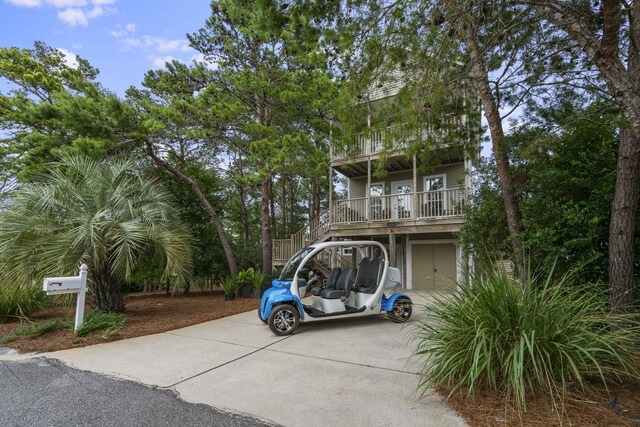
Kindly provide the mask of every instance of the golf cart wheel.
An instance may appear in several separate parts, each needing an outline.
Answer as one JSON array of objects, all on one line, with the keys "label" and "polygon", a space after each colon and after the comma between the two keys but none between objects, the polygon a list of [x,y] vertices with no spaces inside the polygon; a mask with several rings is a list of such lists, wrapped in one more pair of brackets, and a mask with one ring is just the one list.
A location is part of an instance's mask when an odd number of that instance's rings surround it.
[{"label": "golf cart wheel", "polygon": [[299,315],[297,309],[290,304],[281,304],[273,309],[268,318],[268,324],[271,331],[278,336],[283,336],[291,334],[296,328],[299,322]]},{"label": "golf cart wheel", "polygon": [[258,316],[261,321],[265,324],[267,324],[267,320],[264,320],[262,317],[261,309],[259,306],[258,311]]},{"label": "golf cart wheel", "polygon": [[390,320],[400,323],[408,321],[410,319],[412,312],[412,303],[410,299],[405,297],[398,297],[394,303],[392,310],[387,312],[387,315]]}]

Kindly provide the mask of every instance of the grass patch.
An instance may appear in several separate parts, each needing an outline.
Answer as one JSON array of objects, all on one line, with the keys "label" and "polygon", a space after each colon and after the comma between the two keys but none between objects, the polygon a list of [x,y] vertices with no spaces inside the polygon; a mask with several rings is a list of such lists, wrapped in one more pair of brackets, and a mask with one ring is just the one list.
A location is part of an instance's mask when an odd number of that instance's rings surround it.
[{"label": "grass patch", "polygon": [[558,413],[562,412],[569,387],[575,386],[584,390],[587,385],[586,378],[594,378],[606,385],[623,377],[637,376],[633,361],[639,355],[637,318],[613,315],[609,311],[606,297],[588,288],[574,285],[569,276],[553,281],[552,275],[530,278],[531,287],[525,289],[501,270],[473,278],[473,287],[459,283],[459,292],[439,297],[427,307],[428,318],[420,324],[416,333],[417,345],[416,356],[421,359],[421,386],[426,388],[434,386],[450,389],[450,396],[462,387],[471,393],[482,387],[503,393],[508,401],[515,401],[515,409],[526,411],[526,394],[540,392],[549,395]]},{"label": "grass patch", "polygon": [[0,283],[0,322],[5,322],[16,319],[26,319],[35,311],[44,305],[46,295],[39,285],[23,286],[10,286],[4,283]]},{"label": "grass patch", "polygon": [[35,338],[58,329],[69,328],[69,321],[53,320],[45,323],[35,323],[19,327],[13,330],[11,333],[0,340],[0,344],[8,343],[22,337],[26,337]]},{"label": "grass patch", "polygon": [[121,329],[126,326],[126,319],[124,315],[120,313],[100,312],[91,312],[86,316],[83,324],[76,332],[76,336],[81,337],[85,336],[95,331],[103,330],[104,332],[101,338],[104,339],[108,339]]}]

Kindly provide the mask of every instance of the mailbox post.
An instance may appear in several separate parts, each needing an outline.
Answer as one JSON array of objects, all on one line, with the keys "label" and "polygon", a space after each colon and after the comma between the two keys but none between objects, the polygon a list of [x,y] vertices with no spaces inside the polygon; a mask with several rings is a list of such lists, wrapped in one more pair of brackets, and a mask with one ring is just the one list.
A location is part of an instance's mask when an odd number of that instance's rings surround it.
[{"label": "mailbox post", "polygon": [[74,293],[78,294],[77,300],[75,322],[74,330],[75,332],[83,323],[86,290],[87,267],[84,263],[81,267],[79,276],[44,278],[43,289],[48,295],[54,295]]}]

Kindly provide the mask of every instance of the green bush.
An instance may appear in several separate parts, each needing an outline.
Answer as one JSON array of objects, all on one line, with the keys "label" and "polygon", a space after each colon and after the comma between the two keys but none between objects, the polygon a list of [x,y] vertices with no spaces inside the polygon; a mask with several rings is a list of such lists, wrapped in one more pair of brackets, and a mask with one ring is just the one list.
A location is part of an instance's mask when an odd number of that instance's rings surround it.
[{"label": "green bush", "polygon": [[29,337],[34,338],[45,334],[57,329],[63,329],[69,326],[67,321],[53,320],[45,323],[35,323],[19,327],[12,331],[11,333],[0,340],[0,344],[8,343],[22,337]]},{"label": "green bush", "polygon": [[25,286],[11,286],[4,284],[0,284],[0,323],[18,318],[23,319],[28,318],[33,312],[42,307],[46,296],[39,285]]},{"label": "green bush", "polygon": [[234,278],[230,276],[227,276],[221,280],[220,285],[223,290],[225,295],[233,295],[237,291],[239,287],[239,283]]},{"label": "green bush", "polygon": [[526,290],[503,271],[495,271],[485,276],[473,277],[473,286],[459,284],[459,292],[436,298],[427,308],[428,317],[418,327],[416,333],[417,345],[416,356],[421,359],[421,387],[451,387],[450,396],[462,387],[467,387],[470,393],[480,386],[506,393],[507,399],[514,399],[518,410],[526,410],[525,394],[539,390],[548,394],[557,403],[562,403],[569,383],[585,388],[585,377],[594,377],[606,383],[621,376],[634,375],[633,359],[638,356],[637,319],[610,314],[605,296],[571,284],[572,279],[566,276],[552,283],[552,273],[545,277],[532,277]]},{"label": "green bush", "polygon": [[104,330],[104,334],[100,338],[108,339],[122,328],[126,326],[126,319],[124,315],[120,313],[108,312],[91,312],[86,316],[82,325],[76,332],[76,336],[81,337],[85,336],[97,330]]}]

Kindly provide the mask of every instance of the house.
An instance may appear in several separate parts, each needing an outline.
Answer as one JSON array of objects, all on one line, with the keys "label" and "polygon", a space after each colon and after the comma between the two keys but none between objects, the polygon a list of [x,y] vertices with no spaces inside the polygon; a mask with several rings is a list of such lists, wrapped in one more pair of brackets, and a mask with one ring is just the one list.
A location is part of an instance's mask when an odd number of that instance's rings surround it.
[{"label": "house", "polygon": [[[469,199],[470,177],[472,158],[465,148],[469,146],[470,133],[457,133],[468,137],[449,138],[426,154],[432,161],[428,167],[423,156],[407,155],[408,140],[430,136],[432,141],[443,137],[449,129],[468,129],[472,126],[479,129],[481,123],[471,123],[468,114],[452,115],[446,119],[447,125],[436,129],[426,125],[419,129],[410,129],[400,122],[383,128],[371,126],[376,121],[375,113],[371,113],[364,131],[358,134],[348,150],[332,148],[330,155],[330,173],[343,175],[347,180],[347,198],[338,200],[330,199],[328,209],[289,239],[273,240],[273,266],[281,266],[297,251],[310,244],[333,239],[370,239],[379,241],[385,245],[390,255],[390,263],[402,271],[404,288],[434,291],[455,289],[455,281],[464,280],[466,270],[474,265],[472,255],[464,253],[456,236],[464,222],[463,209]],[[370,93],[369,103],[374,106],[387,103],[398,93],[399,84],[376,85]],[[342,261],[354,266],[358,260],[349,261],[350,254],[340,254],[327,261],[325,272]],[[385,172],[382,178],[376,178],[374,168],[383,155]],[[466,103],[470,97],[465,93]]]}]

